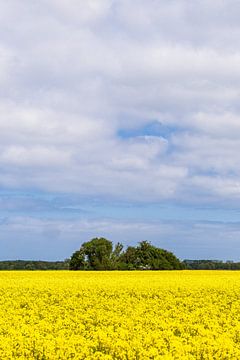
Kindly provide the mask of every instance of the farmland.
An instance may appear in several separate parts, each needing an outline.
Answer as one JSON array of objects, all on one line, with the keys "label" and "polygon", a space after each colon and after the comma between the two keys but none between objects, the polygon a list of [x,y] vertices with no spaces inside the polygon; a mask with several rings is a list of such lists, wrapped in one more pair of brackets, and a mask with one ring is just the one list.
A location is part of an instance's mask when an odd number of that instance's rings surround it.
[{"label": "farmland", "polygon": [[240,273],[229,271],[152,271],[99,272],[39,271],[28,272],[13,271],[1,271],[0,279],[0,359],[7,359],[110,359],[240,359]]}]

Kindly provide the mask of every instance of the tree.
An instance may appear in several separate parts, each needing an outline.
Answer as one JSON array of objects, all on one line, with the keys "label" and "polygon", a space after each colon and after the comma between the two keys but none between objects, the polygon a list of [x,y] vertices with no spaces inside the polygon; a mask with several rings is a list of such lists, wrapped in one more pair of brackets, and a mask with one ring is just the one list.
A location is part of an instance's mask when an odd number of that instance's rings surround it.
[{"label": "tree", "polygon": [[136,248],[132,246],[128,246],[125,252],[122,254],[121,259],[122,269],[133,270],[139,268],[140,263],[140,259],[138,257],[137,250]]},{"label": "tree", "polygon": [[72,270],[126,270],[142,269],[155,270],[164,270],[181,269],[183,268],[182,264],[173,253],[156,247],[147,241],[142,241],[135,247],[131,246],[127,247],[126,251],[123,251],[123,246],[121,243],[117,243],[114,248],[112,242],[102,237],[100,238],[94,238],[91,240],[82,244],[79,250],[73,253],[69,263],[69,268]]},{"label": "tree", "polygon": [[73,254],[70,260],[69,268],[72,270],[81,270],[85,269],[90,270],[110,270],[118,268],[118,261],[123,248],[123,244],[117,243],[113,251],[113,246],[112,242],[106,239],[101,237],[102,238],[94,238],[91,240],[82,244],[79,250],[74,253]]},{"label": "tree", "polygon": [[90,269],[99,270],[106,270],[111,268],[111,256],[113,248],[112,242],[104,238],[95,238],[90,241],[83,244],[81,248],[86,256],[87,258],[87,262]]},{"label": "tree", "polygon": [[85,255],[82,249],[79,250],[75,251],[72,255],[69,262],[69,269],[72,270],[81,270],[85,269],[86,264],[85,259]]},{"label": "tree", "polygon": [[137,247],[128,247],[123,256],[123,260],[127,265],[127,269],[141,269],[162,270],[181,269],[182,267],[181,262],[177,259],[175,255],[165,250],[156,247],[147,241],[141,241]]},{"label": "tree", "polygon": [[121,269],[122,265],[121,264],[121,255],[123,250],[123,246],[122,244],[118,242],[115,246],[114,250],[112,251],[111,258],[111,267],[113,270],[117,269]]}]

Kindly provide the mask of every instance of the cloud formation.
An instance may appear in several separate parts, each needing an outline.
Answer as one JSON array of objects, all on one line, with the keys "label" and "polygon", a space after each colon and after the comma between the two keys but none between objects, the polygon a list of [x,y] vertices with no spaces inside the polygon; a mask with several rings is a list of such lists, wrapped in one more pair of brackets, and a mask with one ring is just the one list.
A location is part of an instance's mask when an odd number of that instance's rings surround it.
[{"label": "cloud formation", "polygon": [[[0,145],[1,186],[17,188],[34,188],[48,191],[73,192],[86,195],[107,196],[131,201],[192,198],[192,193],[204,194],[208,200],[221,198],[232,201],[240,195],[238,150],[240,146],[238,136],[240,128],[239,113],[240,51],[236,41],[240,30],[236,15],[236,2],[230,1],[226,3],[198,1],[192,5],[185,1],[150,1],[142,0],[137,2],[101,0],[71,1],[43,1],[32,3],[26,0],[20,3],[12,0],[1,5],[0,82],[1,86],[0,117]],[[118,135],[120,129],[138,129],[154,121],[172,129],[168,135],[136,136],[127,139]]]},{"label": "cloud formation", "polygon": [[[208,249],[223,241],[222,233],[235,249],[238,232],[238,224],[224,223],[227,209],[237,209],[240,196],[240,139],[240,112],[239,101],[240,73],[239,16],[240,6],[236,1],[198,0],[191,3],[185,0],[156,1],[152,0],[83,0],[42,0],[38,2],[10,0],[0,3],[0,215],[9,222],[2,227],[4,238],[11,239],[20,231],[23,235],[20,247],[12,239],[12,249],[35,249],[30,238],[39,239],[39,251],[43,249],[48,234],[66,250],[72,247],[63,241],[64,236],[75,239],[61,224],[86,229],[84,234],[96,236],[102,228],[105,234],[119,238],[124,229],[114,218],[123,213],[120,224],[128,223],[129,241],[135,241],[141,232],[154,241],[179,234],[179,245],[174,243],[172,250],[187,246],[194,258],[204,254],[201,245]],[[140,216],[154,204],[162,204],[168,214],[168,206],[177,205],[171,217],[171,224],[165,224],[162,211],[158,226],[148,222],[151,216]],[[223,212],[217,225],[217,214],[210,226],[204,217],[203,223],[197,207]],[[101,203],[90,207],[96,216],[80,210],[96,200]],[[195,215],[195,222],[191,222],[183,206],[188,206]],[[130,209],[140,217],[129,225]],[[106,216],[110,231],[105,231],[102,227]],[[167,227],[167,231],[160,236],[160,230]],[[222,246],[219,253],[228,251]],[[109,202],[116,207],[109,209]],[[21,223],[27,228],[19,229]],[[179,226],[179,217],[184,224]],[[143,222],[148,230],[142,229]]]}]

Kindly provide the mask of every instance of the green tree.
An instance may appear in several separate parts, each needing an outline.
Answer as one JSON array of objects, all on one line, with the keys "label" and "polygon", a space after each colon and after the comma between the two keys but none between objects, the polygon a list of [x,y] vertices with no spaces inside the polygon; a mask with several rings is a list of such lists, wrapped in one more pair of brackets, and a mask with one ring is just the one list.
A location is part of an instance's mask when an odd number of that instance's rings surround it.
[{"label": "green tree", "polygon": [[69,268],[72,270],[130,270],[139,269],[164,270],[179,269],[183,268],[182,264],[173,253],[156,247],[147,241],[142,241],[135,247],[131,246],[127,247],[126,251],[123,251],[123,246],[121,243],[117,243],[114,248],[112,242],[102,237],[100,238],[95,238],[82,244],[79,250],[73,253],[69,263]]},{"label": "green tree", "polygon": [[121,261],[121,257],[123,249],[123,245],[122,244],[118,242],[115,246],[114,250],[112,251],[111,258],[111,267],[113,270],[117,269],[121,269],[122,266]]},{"label": "green tree", "polygon": [[72,255],[69,262],[69,269],[72,270],[84,270],[86,266],[85,255],[83,249],[82,249],[75,251]]},{"label": "green tree", "polygon": [[123,260],[126,264],[128,269],[140,269],[163,270],[180,269],[182,268],[181,263],[174,254],[165,250],[156,247],[147,241],[141,241],[137,247],[128,247],[123,255]]},{"label": "green tree", "polygon": [[140,264],[140,260],[138,257],[137,250],[136,248],[132,246],[128,246],[124,253],[121,255],[121,259],[122,269],[133,270],[139,268]]},{"label": "green tree", "polygon": [[123,245],[119,243],[115,244],[114,250],[112,242],[106,239],[101,237],[102,238],[94,238],[91,240],[82,244],[79,250],[75,251],[72,255],[69,262],[69,270],[113,270],[121,268],[120,263],[121,256],[123,248]]},{"label": "green tree", "polygon": [[91,241],[83,243],[80,250],[82,250],[86,257],[86,259],[89,269],[100,270],[104,270],[111,269],[111,257],[113,249],[113,247],[112,242],[104,238],[95,238],[91,240]]}]

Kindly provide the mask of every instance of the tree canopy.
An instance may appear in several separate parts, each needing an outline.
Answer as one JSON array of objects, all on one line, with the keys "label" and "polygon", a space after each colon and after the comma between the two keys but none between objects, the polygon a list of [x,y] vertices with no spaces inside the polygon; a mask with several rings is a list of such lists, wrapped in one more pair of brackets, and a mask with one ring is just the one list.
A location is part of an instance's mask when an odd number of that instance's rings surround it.
[{"label": "tree canopy", "polygon": [[153,246],[149,241],[142,241],[135,247],[129,245],[124,252],[122,243],[117,243],[114,248],[111,241],[101,237],[102,238],[95,238],[82,244],[79,250],[75,251],[72,255],[70,260],[69,267],[72,270],[152,270],[165,270],[182,269],[183,265],[179,259],[172,253],[166,250]]}]

